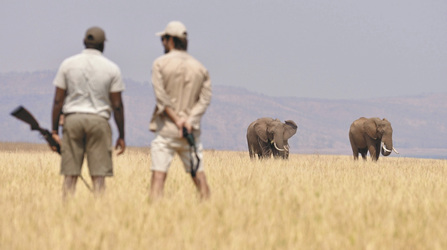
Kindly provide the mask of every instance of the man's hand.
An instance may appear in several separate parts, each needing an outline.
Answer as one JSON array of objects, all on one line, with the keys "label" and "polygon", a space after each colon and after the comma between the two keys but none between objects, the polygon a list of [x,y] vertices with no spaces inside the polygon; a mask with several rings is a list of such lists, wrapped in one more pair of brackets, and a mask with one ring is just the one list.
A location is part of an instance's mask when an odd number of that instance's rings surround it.
[{"label": "man's hand", "polygon": [[192,125],[190,123],[186,122],[185,121],[184,126],[187,130],[189,132],[187,133],[192,133]]},{"label": "man's hand", "polygon": [[192,127],[190,123],[188,123],[186,118],[184,117],[179,117],[174,110],[170,107],[166,107],[165,109],[165,113],[176,125],[178,129],[178,134],[180,138],[183,137],[183,128],[184,126],[187,130],[189,134],[190,133],[192,132]]},{"label": "man's hand", "polygon": [[117,154],[118,155],[120,155],[124,153],[126,147],[124,139],[120,138],[118,138],[116,142],[115,150],[119,150]]},{"label": "man's hand", "polygon": [[184,126],[187,130],[189,134],[190,133],[192,132],[192,126],[187,122],[186,118],[180,118],[176,121],[176,125],[178,129],[179,133],[179,137],[183,137],[183,128]]},{"label": "man's hand", "polygon": [[[61,145],[60,138],[58,134],[54,133],[52,133],[52,137],[55,141],[56,142],[60,145]],[[50,145],[51,150],[55,152],[57,152],[57,148],[56,146],[52,146]]]}]

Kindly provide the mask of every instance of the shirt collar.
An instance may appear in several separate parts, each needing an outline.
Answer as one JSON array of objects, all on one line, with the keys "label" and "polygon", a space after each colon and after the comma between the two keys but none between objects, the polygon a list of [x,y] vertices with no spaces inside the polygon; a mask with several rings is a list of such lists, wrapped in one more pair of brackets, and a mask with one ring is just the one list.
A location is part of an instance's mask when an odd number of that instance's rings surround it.
[{"label": "shirt collar", "polygon": [[87,54],[98,55],[102,55],[102,52],[96,49],[87,48],[83,50],[82,53]]}]

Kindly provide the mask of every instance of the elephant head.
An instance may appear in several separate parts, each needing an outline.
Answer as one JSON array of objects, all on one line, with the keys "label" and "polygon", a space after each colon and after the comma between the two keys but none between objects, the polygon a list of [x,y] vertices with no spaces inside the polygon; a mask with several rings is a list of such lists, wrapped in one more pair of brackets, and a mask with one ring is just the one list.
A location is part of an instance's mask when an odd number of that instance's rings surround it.
[{"label": "elephant head", "polygon": [[371,118],[364,122],[364,131],[371,139],[376,140],[380,140],[382,145],[381,150],[382,155],[387,156],[391,154],[392,150],[396,151],[393,146],[392,136],[393,130],[390,123],[387,119]]},{"label": "elephant head", "polygon": [[289,150],[288,139],[292,137],[297,131],[297,126],[295,122],[291,120],[288,120],[283,123],[277,119],[265,118],[261,118],[256,121],[254,125],[254,129],[258,138],[260,144],[264,144],[264,152],[266,145],[273,154],[275,158],[280,157],[287,159],[289,154]]}]

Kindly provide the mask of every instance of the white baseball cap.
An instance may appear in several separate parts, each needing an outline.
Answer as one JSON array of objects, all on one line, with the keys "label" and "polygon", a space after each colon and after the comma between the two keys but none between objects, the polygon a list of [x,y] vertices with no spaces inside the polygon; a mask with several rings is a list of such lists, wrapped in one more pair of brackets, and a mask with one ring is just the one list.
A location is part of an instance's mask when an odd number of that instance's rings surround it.
[{"label": "white baseball cap", "polygon": [[187,32],[186,28],[184,24],[178,21],[172,21],[170,22],[169,22],[164,31],[156,33],[157,36],[162,36],[167,35],[180,38],[187,38]]}]

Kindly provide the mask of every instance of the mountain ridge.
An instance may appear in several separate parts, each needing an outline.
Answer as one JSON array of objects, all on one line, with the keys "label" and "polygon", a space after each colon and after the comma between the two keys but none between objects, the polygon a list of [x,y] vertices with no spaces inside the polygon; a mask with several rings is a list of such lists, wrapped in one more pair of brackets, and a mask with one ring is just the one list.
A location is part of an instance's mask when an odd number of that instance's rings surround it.
[{"label": "mountain ridge", "polygon": [[[202,121],[202,141],[206,149],[247,151],[245,134],[249,123],[261,117],[270,117],[285,120],[294,120],[298,126],[297,134],[289,140],[292,153],[315,154],[352,154],[349,143],[348,132],[350,124],[359,117],[374,117],[387,118],[391,123],[394,131],[393,138],[395,147],[401,152],[401,156],[447,158],[447,93],[426,93],[415,96],[404,96],[364,99],[338,99],[334,100],[326,99],[294,97],[273,97],[251,91],[244,88],[214,84],[212,102]],[[52,82],[56,71],[38,71],[36,72],[16,72],[0,74],[0,109],[4,115],[0,117],[0,122],[3,128],[0,132],[0,140],[12,142],[42,142],[41,138],[30,133],[28,126],[8,115],[17,105],[23,105],[31,111],[43,127],[50,127],[50,115],[54,90]],[[148,82],[143,83],[125,79],[126,89],[123,94],[126,122],[126,141],[128,145],[148,147],[154,135],[147,129],[155,103],[152,87]],[[116,137],[116,129],[112,118],[111,123]]]}]

